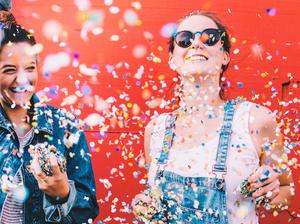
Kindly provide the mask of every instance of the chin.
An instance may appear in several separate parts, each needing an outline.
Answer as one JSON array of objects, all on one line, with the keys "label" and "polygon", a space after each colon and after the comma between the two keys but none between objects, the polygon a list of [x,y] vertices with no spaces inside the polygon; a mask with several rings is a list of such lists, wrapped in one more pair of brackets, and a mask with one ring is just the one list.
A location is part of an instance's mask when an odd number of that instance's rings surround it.
[{"label": "chin", "polygon": [[2,99],[3,103],[4,103],[9,107],[14,109],[15,108],[28,108],[28,106],[30,102],[31,97],[27,96],[25,97],[21,97],[23,98],[17,97],[5,97],[3,101]]},{"label": "chin", "polygon": [[195,67],[182,70],[181,75],[184,77],[189,77],[203,75],[207,75],[208,71],[204,68],[201,65],[200,67],[196,66]]}]

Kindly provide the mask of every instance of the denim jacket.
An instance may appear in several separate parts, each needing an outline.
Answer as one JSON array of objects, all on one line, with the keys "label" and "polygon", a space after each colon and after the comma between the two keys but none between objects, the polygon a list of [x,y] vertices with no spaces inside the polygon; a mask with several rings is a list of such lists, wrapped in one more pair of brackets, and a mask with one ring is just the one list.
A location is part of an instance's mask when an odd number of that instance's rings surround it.
[{"label": "denim jacket", "polygon": [[[29,197],[24,203],[24,209],[25,223],[88,223],[98,215],[99,210],[96,198],[96,192],[94,178],[88,146],[83,131],[77,128],[79,121],[70,113],[62,109],[46,105],[41,104],[35,94],[31,99],[33,106],[31,118],[34,134],[25,147],[23,153],[19,152],[19,141],[11,123],[2,107],[0,109],[0,185],[3,177],[11,179],[15,176],[17,171],[21,169],[25,187],[29,190]],[[67,163],[67,174],[69,181],[70,192],[66,202],[60,201],[56,198],[52,198],[46,195],[39,189],[37,181],[28,169],[30,163],[31,157],[27,149],[31,146],[45,142],[54,146],[65,156]],[[7,193],[0,190],[0,211],[2,214],[2,209]]]}]

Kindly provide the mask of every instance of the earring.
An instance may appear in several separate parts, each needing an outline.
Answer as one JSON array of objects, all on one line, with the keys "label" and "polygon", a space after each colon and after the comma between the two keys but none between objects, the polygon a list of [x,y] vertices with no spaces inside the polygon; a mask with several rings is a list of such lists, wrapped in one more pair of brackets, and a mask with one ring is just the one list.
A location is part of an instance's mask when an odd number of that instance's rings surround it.
[{"label": "earring", "polygon": [[177,67],[174,62],[172,57],[168,62],[170,69],[174,71],[178,68]]}]

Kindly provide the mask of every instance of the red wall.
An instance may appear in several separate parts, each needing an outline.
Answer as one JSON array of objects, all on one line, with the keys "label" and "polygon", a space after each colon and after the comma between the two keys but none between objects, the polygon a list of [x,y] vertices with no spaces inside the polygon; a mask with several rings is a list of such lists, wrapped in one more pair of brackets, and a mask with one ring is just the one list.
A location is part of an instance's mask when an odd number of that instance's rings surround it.
[{"label": "red wall", "polygon": [[[101,114],[105,122],[99,126],[87,127],[86,135],[90,143],[97,187],[97,196],[101,211],[97,220],[106,223],[132,223],[133,216],[128,211],[132,197],[142,189],[142,182],[146,180],[146,170],[140,160],[143,150],[143,134],[144,127],[155,112],[171,110],[175,75],[168,68],[167,39],[161,35],[161,30],[167,23],[173,23],[182,16],[195,9],[203,9],[216,12],[229,27],[233,38],[233,51],[231,65],[226,75],[231,84],[228,93],[230,97],[243,96],[250,100],[267,106],[273,110],[283,110],[284,125],[282,129],[295,142],[300,142],[296,124],[299,128],[299,87],[295,85],[300,78],[299,73],[300,28],[298,28],[300,1],[290,0],[281,1],[273,0],[266,1],[256,0],[246,1],[224,0],[204,1],[194,0],[147,0],[81,1],[81,8],[86,1],[91,3],[91,7],[81,12],[73,0],[56,1],[52,0],[13,0],[13,11],[19,23],[28,28],[34,30],[36,38],[44,47],[40,60],[40,72],[39,91],[47,87],[51,90],[43,93],[53,100],[49,103],[60,107],[62,102],[69,102],[71,105],[62,105],[75,112],[82,119],[93,113]],[[71,59],[69,64],[55,72],[48,73],[42,72],[46,56],[61,52],[65,53],[64,58],[54,57],[52,68],[56,68],[65,59]],[[299,219],[292,221],[291,217],[286,212],[274,218],[270,217],[260,219],[264,223],[300,223]],[[286,108],[278,104],[282,96],[281,84],[290,80],[292,84],[287,87],[286,102],[292,101]],[[55,20],[61,27],[55,40],[46,37],[45,33],[51,36],[57,26],[46,26],[48,20]],[[99,69],[97,76],[90,76],[79,70],[78,64],[84,64],[89,68]],[[86,39],[79,36],[89,20],[97,29],[88,32]],[[151,107],[145,103],[152,99],[152,105],[163,100],[170,103],[163,108]],[[291,211],[296,217],[300,210],[296,202],[299,197],[297,192],[295,202]],[[290,158],[299,158],[299,145],[292,150]],[[110,96],[110,107],[106,112],[100,108],[105,104],[99,98],[109,101]],[[297,170],[298,165],[294,164],[295,183],[298,191],[299,185]],[[64,97],[77,95],[77,99],[72,102]],[[142,65],[144,69],[140,78],[136,75]],[[119,40],[111,41],[111,35],[118,35]],[[133,14],[124,16],[125,12],[130,9]],[[105,178],[111,185],[103,184]],[[133,19],[136,14],[138,19]],[[137,53],[132,52],[137,49]]]}]

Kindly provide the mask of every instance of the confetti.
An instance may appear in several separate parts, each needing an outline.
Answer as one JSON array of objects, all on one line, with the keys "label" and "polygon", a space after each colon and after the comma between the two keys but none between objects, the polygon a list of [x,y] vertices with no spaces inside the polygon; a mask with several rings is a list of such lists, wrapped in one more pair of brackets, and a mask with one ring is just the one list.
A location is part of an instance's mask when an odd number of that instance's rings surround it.
[{"label": "confetti", "polygon": [[142,58],[146,55],[147,51],[146,47],[143,45],[137,45],[133,48],[132,52],[134,57],[137,58]]},{"label": "confetti", "polygon": [[60,36],[62,34],[63,28],[60,22],[56,20],[52,19],[45,22],[42,27],[42,31],[45,37],[50,40],[54,40]]},{"label": "confetti", "polygon": [[168,23],[166,24],[161,28],[160,33],[162,37],[167,38],[171,37],[174,33],[176,30],[177,25],[174,23]]},{"label": "confetti", "polygon": [[61,68],[66,67],[71,63],[71,59],[70,55],[64,52],[58,52],[60,53],[52,54],[48,54],[45,58],[43,65],[43,73],[52,73],[59,71]]},{"label": "confetti", "polygon": [[125,23],[129,26],[133,26],[137,25],[139,18],[135,11],[130,9],[129,9],[125,11],[123,16]]},{"label": "confetti", "polygon": [[266,11],[267,12],[269,16],[275,16],[276,14],[276,8],[271,8],[273,9],[267,8]]},{"label": "confetti", "polygon": [[91,6],[91,4],[90,0],[74,0],[74,3],[77,7],[79,11],[84,11],[88,10]]},{"label": "confetti", "polygon": [[106,119],[97,113],[93,113],[89,115],[84,119],[84,120],[87,125],[91,127],[98,126],[103,126],[105,121],[105,120]]}]

